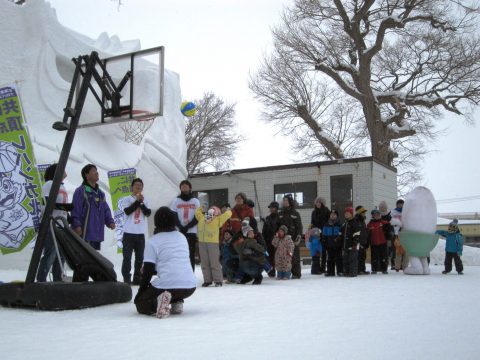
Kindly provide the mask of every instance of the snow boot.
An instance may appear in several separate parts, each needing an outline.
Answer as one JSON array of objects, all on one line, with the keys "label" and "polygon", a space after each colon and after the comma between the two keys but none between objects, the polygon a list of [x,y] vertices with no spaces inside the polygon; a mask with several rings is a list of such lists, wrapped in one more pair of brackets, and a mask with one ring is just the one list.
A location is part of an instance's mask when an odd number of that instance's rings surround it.
[{"label": "snow boot", "polygon": [[260,285],[262,283],[263,277],[261,274],[260,276],[256,277],[253,282],[252,285]]},{"label": "snow boot", "polygon": [[202,287],[207,287],[213,284],[211,283],[213,282],[204,282],[202,285]]},{"label": "snow boot", "polygon": [[175,315],[177,315],[182,314],[183,310],[183,302],[174,302],[176,303],[172,303],[171,306],[170,314]]},{"label": "snow boot", "polygon": [[157,298],[157,306],[156,317],[160,319],[163,318],[168,317],[170,314],[170,309],[171,293],[167,291],[162,292]]},{"label": "snow boot", "polygon": [[221,282],[215,282],[215,285],[213,286],[218,287],[222,287],[223,283]]},{"label": "snow boot", "polygon": [[252,279],[249,275],[244,275],[242,279],[240,280],[239,284],[245,284],[253,280]]}]

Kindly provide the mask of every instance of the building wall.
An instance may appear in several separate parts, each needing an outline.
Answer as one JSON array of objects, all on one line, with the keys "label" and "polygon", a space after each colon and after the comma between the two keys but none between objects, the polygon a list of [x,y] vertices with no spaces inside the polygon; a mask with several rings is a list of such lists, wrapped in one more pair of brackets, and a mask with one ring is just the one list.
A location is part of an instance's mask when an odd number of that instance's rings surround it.
[{"label": "building wall", "polygon": [[[396,173],[393,169],[385,167],[368,158],[357,162],[351,160],[347,162],[337,161],[321,162],[309,164],[301,164],[297,166],[273,167],[230,171],[229,173],[214,173],[194,175],[190,178],[194,191],[210,190],[228,188],[228,200],[233,207],[235,195],[239,192],[245,192],[247,196],[255,202],[255,213],[257,217],[264,217],[269,214],[268,207],[269,203],[274,200],[274,184],[281,184],[317,181],[317,195],[325,198],[327,206],[331,209],[330,180],[331,176],[352,174],[353,188],[352,200],[354,206],[363,205],[369,210],[381,200],[385,199],[389,205],[395,203],[396,193]],[[305,229],[310,222],[310,218],[313,207],[298,209]],[[256,184],[257,193],[254,192]]]},{"label": "building wall", "polygon": [[[378,208],[379,203],[384,200],[386,201],[389,209],[394,209],[396,205],[397,197],[397,176],[396,172],[377,163],[373,161],[372,166],[372,175],[373,203],[368,204],[369,209]],[[393,188],[396,191],[392,191]]]}]

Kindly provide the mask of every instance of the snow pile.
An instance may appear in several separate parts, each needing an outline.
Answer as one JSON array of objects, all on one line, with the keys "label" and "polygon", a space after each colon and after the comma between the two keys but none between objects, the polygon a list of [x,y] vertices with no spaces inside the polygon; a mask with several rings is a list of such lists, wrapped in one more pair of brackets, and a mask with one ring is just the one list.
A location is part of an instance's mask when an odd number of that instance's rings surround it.
[{"label": "snow pile", "polygon": [[[21,309],[0,308],[0,343],[3,360],[32,359],[89,359],[93,355],[99,359],[257,359],[400,359],[478,359],[477,334],[480,329],[480,314],[477,310],[480,291],[477,285],[480,274],[480,267],[465,267],[465,275],[441,275],[442,266],[432,266],[432,275],[413,277],[397,273],[346,278],[314,276],[304,267],[302,280],[280,281],[265,279],[262,285],[225,285],[221,288],[200,288],[185,301],[184,314],[160,320],[136,314],[133,303],[117,304],[82,310],[55,312],[44,312]],[[0,279],[7,280],[22,278],[22,274],[12,271],[0,271]],[[198,286],[202,282],[200,269],[197,267]]]},{"label": "snow pile", "polygon": [[[0,31],[2,35],[2,55],[0,59],[0,85],[17,81],[38,164],[52,163],[58,160],[65,133],[53,130],[51,124],[62,119],[74,66],[70,58],[96,51],[103,57],[140,50],[140,40],[121,41],[115,36],[109,37],[105,32],[95,40],[70,30],[59,23],[54,10],[45,0],[27,1],[21,7],[7,0],[0,0]],[[136,168],[138,176],[142,177],[145,183],[145,195],[154,209],[169,203],[178,190],[178,183],[187,176],[185,167],[186,149],[183,118],[179,110],[181,97],[178,74],[165,70],[165,89],[164,116],[156,119],[146,136],[145,141],[139,146],[123,142],[123,132],[117,124],[78,130],[66,170],[68,175],[65,185],[70,195],[81,182],[80,170],[87,163],[97,164],[100,174],[100,185],[109,198],[107,171],[128,168]],[[147,66],[140,69],[135,83],[144,82],[142,88],[148,89],[151,69]],[[96,105],[84,110],[82,117],[100,119],[100,107]]]}]

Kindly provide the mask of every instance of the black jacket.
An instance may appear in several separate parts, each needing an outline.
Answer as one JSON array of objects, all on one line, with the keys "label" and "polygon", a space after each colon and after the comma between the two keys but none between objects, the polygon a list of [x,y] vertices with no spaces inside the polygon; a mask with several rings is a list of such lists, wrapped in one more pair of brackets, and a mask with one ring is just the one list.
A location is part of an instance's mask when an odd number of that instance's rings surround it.
[{"label": "black jacket", "polygon": [[362,215],[356,215],[354,219],[358,224],[360,231],[360,233],[358,241],[361,246],[365,248],[369,247],[368,240],[368,234],[366,225],[365,220]]},{"label": "black jacket", "polygon": [[360,232],[361,232],[360,226],[356,219],[352,218],[343,224],[341,230],[341,236],[343,244],[343,249],[346,250],[352,249],[356,249],[357,244],[359,243]]},{"label": "black jacket", "polygon": [[300,214],[294,208],[290,207],[288,208],[283,208],[279,213],[279,226],[283,225],[287,226],[288,230],[288,235],[291,235],[293,241],[295,242],[297,236],[303,234],[303,226],[301,220]]},{"label": "black jacket", "polygon": [[279,217],[278,213],[274,213],[276,214],[271,214],[269,215],[265,218],[263,227],[262,232],[263,239],[267,242],[271,243],[272,240],[278,230],[279,226]]},{"label": "black jacket", "polygon": [[315,206],[314,210],[312,212],[311,217],[311,221],[312,227],[315,227],[320,229],[320,231],[327,222],[328,222],[330,214],[330,210],[325,206],[322,204],[323,205],[319,208]]}]

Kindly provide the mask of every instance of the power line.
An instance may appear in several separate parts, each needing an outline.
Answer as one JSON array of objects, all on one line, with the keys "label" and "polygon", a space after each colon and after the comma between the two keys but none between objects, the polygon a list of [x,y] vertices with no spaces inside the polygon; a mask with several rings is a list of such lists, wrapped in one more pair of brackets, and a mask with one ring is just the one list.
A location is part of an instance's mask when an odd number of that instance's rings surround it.
[{"label": "power line", "polygon": [[446,199],[437,200],[437,203],[451,203],[468,201],[475,200],[480,200],[480,195],[471,195],[473,196],[462,197]]}]

